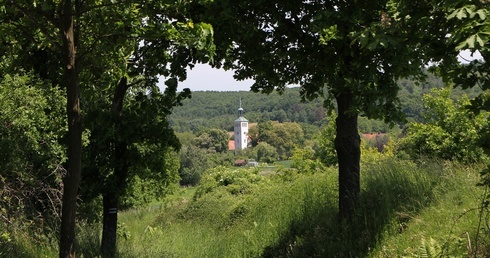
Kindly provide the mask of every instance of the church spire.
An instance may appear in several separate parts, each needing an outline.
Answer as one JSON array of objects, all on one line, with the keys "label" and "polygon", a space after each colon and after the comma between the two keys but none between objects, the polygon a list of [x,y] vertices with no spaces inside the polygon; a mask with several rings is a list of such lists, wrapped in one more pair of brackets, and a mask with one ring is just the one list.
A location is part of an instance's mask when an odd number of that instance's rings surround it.
[{"label": "church spire", "polygon": [[243,110],[241,101],[241,97],[240,96],[239,103],[238,116],[241,117],[243,116]]}]

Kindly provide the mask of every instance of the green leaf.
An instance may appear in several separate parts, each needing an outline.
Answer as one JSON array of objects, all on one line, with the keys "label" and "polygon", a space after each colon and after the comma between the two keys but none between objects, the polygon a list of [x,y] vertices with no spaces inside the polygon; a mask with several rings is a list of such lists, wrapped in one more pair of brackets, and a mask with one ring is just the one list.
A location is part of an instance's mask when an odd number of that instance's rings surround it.
[{"label": "green leaf", "polygon": [[466,41],[469,48],[473,48],[475,47],[476,35],[473,35],[469,37]]},{"label": "green leaf", "polygon": [[476,14],[478,14],[481,20],[485,20],[486,18],[486,11],[483,9],[481,9],[477,11]]},{"label": "green leaf", "polygon": [[484,43],[485,44],[481,37],[477,34],[476,35],[476,40],[478,44],[482,47],[484,47]]},{"label": "green leaf", "polygon": [[473,35],[469,37],[464,41],[462,42],[456,47],[456,50],[461,50],[466,48],[470,48],[470,49],[474,48],[476,39],[476,35]]},{"label": "green leaf", "polygon": [[455,17],[460,20],[467,17],[466,12],[464,8],[459,8],[461,9],[457,9],[450,14],[447,18],[449,20],[455,18]]}]

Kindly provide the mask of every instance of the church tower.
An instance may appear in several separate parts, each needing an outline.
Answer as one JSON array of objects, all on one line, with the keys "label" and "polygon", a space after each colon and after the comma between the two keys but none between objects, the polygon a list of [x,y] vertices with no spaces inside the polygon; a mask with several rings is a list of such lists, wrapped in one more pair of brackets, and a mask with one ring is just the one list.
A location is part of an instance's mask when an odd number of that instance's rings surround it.
[{"label": "church tower", "polygon": [[238,117],[234,122],[234,128],[235,150],[235,154],[237,154],[237,151],[247,148],[248,142],[248,120],[244,118],[243,113],[243,109],[241,105],[241,97],[240,99],[240,105],[238,111]]}]

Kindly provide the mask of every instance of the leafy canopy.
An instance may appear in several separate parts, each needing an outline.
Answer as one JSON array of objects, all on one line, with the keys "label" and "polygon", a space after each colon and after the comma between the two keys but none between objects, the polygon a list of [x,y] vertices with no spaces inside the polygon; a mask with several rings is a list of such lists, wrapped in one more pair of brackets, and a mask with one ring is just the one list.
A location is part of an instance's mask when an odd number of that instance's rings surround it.
[{"label": "leafy canopy", "polygon": [[[357,2],[347,1],[302,1],[298,0],[280,1],[241,1],[240,5],[231,1],[223,0],[214,2],[207,18],[214,27],[218,53],[217,60],[222,62],[215,65],[236,69],[236,79],[254,78],[255,82],[251,90],[269,93],[276,89],[282,92],[288,84],[300,85],[303,99],[313,99],[317,97],[326,97],[329,106],[330,100],[343,93],[349,92],[355,97],[351,112],[359,112],[371,118],[384,118],[388,121],[402,119],[397,104],[397,79],[412,75],[421,76],[420,69],[426,60],[423,55],[425,49],[434,47],[415,40],[426,34],[412,29],[407,29],[407,23],[415,23],[418,15],[398,17],[398,6],[392,1]],[[443,30],[431,33],[431,39],[435,42],[446,34]],[[418,8],[430,10],[431,5],[422,3]],[[443,18],[435,15],[435,21]]]},{"label": "leafy canopy", "polygon": [[433,89],[431,93],[424,95],[425,110],[423,114],[425,119],[425,123],[414,123],[410,124],[406,137],[402,139],[400,149],[404,151],[414,158],[422,156],[434,157],[442,159],[462,161],[463,162],[475,162],[480,161],[484,158],[483,149],[478,145],[484,128],[488,126],[487,114],[483,113],[476,115],[466,110],[471,101],[464,94],[459,100],[455,101],[450,98],[451,88],[444,88],[442,89]]}]

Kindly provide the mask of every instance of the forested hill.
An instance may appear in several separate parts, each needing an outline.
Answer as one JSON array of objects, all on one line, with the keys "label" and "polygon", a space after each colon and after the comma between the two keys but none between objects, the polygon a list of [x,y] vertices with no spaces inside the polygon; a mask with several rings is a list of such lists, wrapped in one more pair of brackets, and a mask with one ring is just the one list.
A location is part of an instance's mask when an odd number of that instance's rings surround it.
[{"label": "forested hill", "polygon": [[240,99],[244,110],[244,116],[252,123],[267,121],[271,120],[283,122],[288,121],[320,125],[324,117],[325,111],[322,105],[322,99],[302,103],[299,93],[299,88],[289,88],[281,95],[275,92],[268,95],[244,91],[227,92],[209,91],[200,91],[192,92],[192,97],[183,101],[183,105],[174,109],[170,119],[172,125],[175,131],[182,132],[189,131],[196,132],[203,128],[218,128],[233,131],[233,121],[237,118]]},{"label": "forested hill", "polygon": [[[198,91],[192,92],[192,97],[183,101],[183,105],[175,108],[170,118],[171,126],[178,132],[196,132],[205,128],[218,128],[233,131],[233,121],[237,118],[240,98],[241,98],[245,117],[252,123],[258,123],[272,120],[282,122],[286,121],[311,124],[319,126],[326,123],[323,105],[323,99],[317,99],[313,101],[301,102],[299,88],[287,88],[282,95],[275,92],[268,95],[246,91],[231,91],[227,92],[209,91]],[[422,95],[428,93],[433,88],[440,88],[444,86],[441,80],[435,76],[429,75],[427,81],[418,85],[412,80],[403,80],[399,81],[400,88],[399,95],[403,111],[408,121],[422,121],[421,112],[423,108]],[[453,93],[454,99],[464,94],[462,90],[454,89]],[[366,119],[362,118],[359,125],[362,130],[366,125]],[[471,97],[476,96],[476,91],[463,91]]]}]

